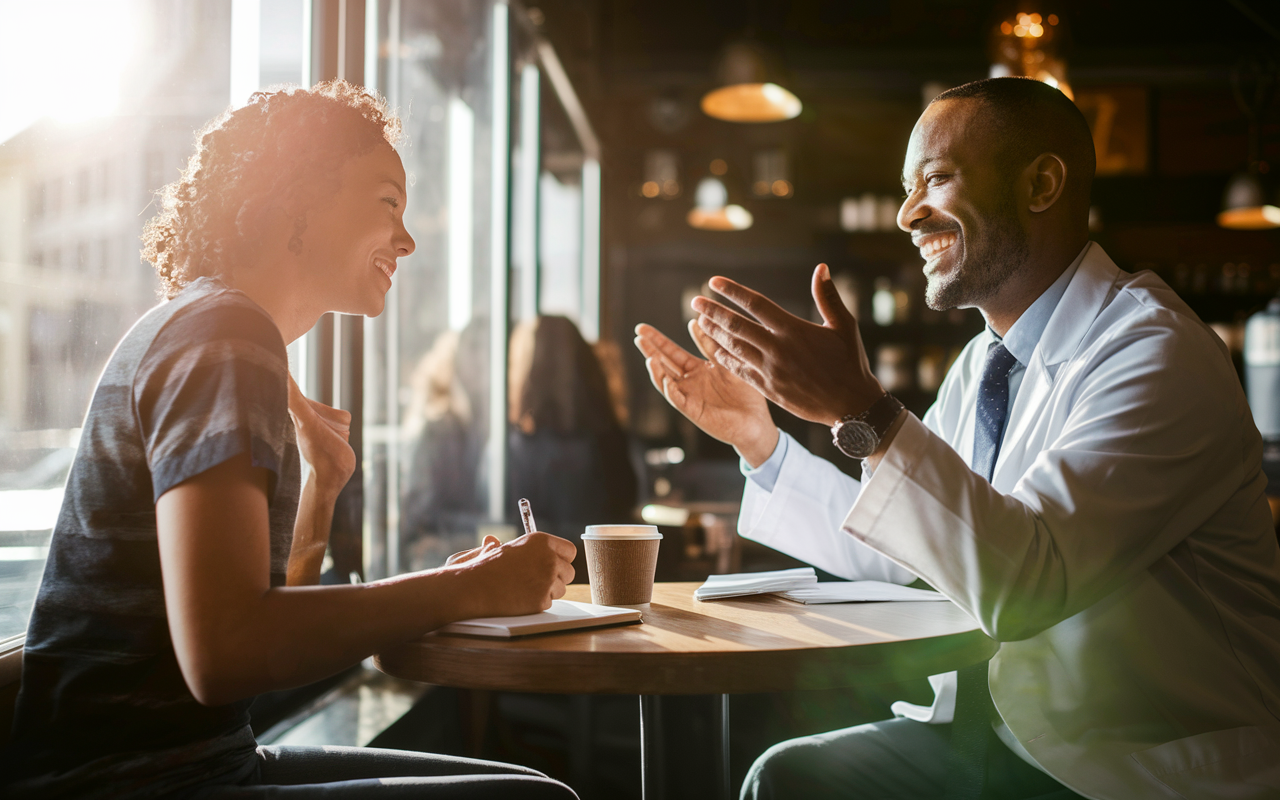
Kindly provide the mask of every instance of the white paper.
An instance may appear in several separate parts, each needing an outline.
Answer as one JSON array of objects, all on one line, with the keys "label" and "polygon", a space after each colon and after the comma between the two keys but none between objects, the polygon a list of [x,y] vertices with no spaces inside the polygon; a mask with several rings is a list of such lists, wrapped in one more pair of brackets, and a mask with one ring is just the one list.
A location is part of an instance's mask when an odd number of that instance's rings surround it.
[{"label": "white paper", "polygon": [[780,592],[816,584],[817,578],[814,569],[809,567],[762,572],[710,576],[694,593],[695,599],[702,600],[723,599],[733,597]]},{"label": "white paper", "polygon": [[439,633],[460,633],[474,635],[505,637],[597,626],[641,620],[641,613],[639,609],[607,606],[559,599],[553,601],[551,608],[535,614],[503,617],[479,618],[452,623],[439,629]]},{"label": "white paper", "polygon": [[807,604],[817,604],[863,602],[911,601],[943,601],[947,599],[943,594],[932,590],[917,589],[886,582],[868,580],[847,582],[824,582],[779,593],[786,599]]}]

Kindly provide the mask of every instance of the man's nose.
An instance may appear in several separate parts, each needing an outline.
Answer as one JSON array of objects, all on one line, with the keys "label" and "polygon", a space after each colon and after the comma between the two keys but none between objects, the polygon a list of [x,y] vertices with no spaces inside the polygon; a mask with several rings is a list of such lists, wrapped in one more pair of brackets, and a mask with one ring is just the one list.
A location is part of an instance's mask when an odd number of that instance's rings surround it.
[{"label": "man's nose", "polygon": [[915,199],[915,193],[908,194],[899,210],[896,220],[898,227],[905,232],[911,233],[915,223],[928,216],[927,206]]}]

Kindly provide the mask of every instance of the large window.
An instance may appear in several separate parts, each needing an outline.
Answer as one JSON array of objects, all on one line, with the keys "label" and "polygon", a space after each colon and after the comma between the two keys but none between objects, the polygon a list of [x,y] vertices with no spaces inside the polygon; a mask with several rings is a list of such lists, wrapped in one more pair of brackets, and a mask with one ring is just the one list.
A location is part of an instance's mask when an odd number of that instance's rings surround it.
[{"label": "large window", "polygon": [[516,530],[504,505],[507,344],[513,322],[541,312],[566,315],[592,340],[599,331],[599,148],[554,54],[516,7],[492,0],[367,0],[362,4],[307,0],[55,0],[0,5],[0,66],[7,74],[44,75],[49,79],[0,107],[0,418],[0,641],[24,632],[92,389],[115,344],[139,316],[158,301],[156,278],[139,256],[139,233],[153,210],[153,193],[185,166],[197,129],[231,103],[241,105],[257,88],[342,75],[382,91],[402,115],[407,136],[401,151],[409,178],[408,226],[418,250],[402,263],[381,318],[329,320],[290,348],[291,367],[314,396],[354,409],[363,423],[352,436],[363,453],[361,477],[343,499],[339,517],[355,538],[355,553],[335,554],[338,581],[361,565],[367,579],[435,565],[489,531],[506,538]]},{"label": "large window", "polygon": [[598,332],[598,165],[595,141],[555,57],[518,8],[487,0],[391,0],[380,3],[366,49],[380,54],[372,81],[403,114],[408,140],[402,152],[411,185],[406,218],[418,250],[400,266],[384,315],[366,323],[364,384],[366,572],[373,577],[439,565],[450,553],[471,547],[487,532],[506,538],[516,533],[513,510],[505,507],[507,344],[513,322],[542,312],[568,315],[593,340]]},{"label": "large window", "polygon": [[24,76],[0,112],[0,626],[0,640],[24,632],[89,398],[114,345],[145,310],[158,301],[156,279],[139,257],[139,234],[151,211],[152,192],[177,175],[191,149],[194,130],[225,107],[228,97],[229,6],[214,0],[175,3],[168,0],[53,0],[43,3],[7,3],[0,7],[0,72]]}]

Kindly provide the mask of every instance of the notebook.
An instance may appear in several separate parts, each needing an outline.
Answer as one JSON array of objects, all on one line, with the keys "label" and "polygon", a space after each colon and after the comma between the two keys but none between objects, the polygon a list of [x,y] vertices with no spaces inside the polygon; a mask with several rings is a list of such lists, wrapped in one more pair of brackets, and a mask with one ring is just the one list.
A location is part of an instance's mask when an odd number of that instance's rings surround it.
[{"label": "notebook", "polygon": [[885,582],[867,580],[847,582],[824,582],[779,593],[782,598],[805,604],[817,604],[863,602],[907,601],[943,601],[947,599],[943,594],[935,591],[913,588]]},{"label": "notebook", "polygon": [[747,573],[710,576],[694,593],[695,599],[703,601],[777,592],[800,588],[817,582],[816,573],[812,567],[751,573]]},{"label": "notebook", "polygon": [[461,634],[505,638],[558,631],[642,621],[641,611],[637,609],[597,605],[560,599],[553,601],[551,608],[535,614],[504,617],[479,618],[455,622],[438,629],[438,633]]}]

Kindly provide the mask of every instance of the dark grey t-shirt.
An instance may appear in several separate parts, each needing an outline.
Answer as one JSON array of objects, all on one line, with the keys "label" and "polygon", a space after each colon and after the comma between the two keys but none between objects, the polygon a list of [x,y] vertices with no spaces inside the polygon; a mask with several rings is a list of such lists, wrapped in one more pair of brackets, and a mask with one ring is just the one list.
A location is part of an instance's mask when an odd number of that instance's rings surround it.
[{"label": "dark grey t-shirt", "polygon": [[253,769],[255,741],[249,726],[248,700],[212,708],[197,704],[180,673],[169,632],[158,548],[155,503],[169,488],[243,452],[274,474],[269,490],[270,576],[272,585],[283,585],[300,487],[299,458],[287,405],[287,359],[281,333],[262,308],[214,278],[200,278],[144,316],[117,346],[96,388],[85,422],[29,627],[12,737],[5,767],[13,796],[135,797],[180,796],[199,785],[236,782]]}]

